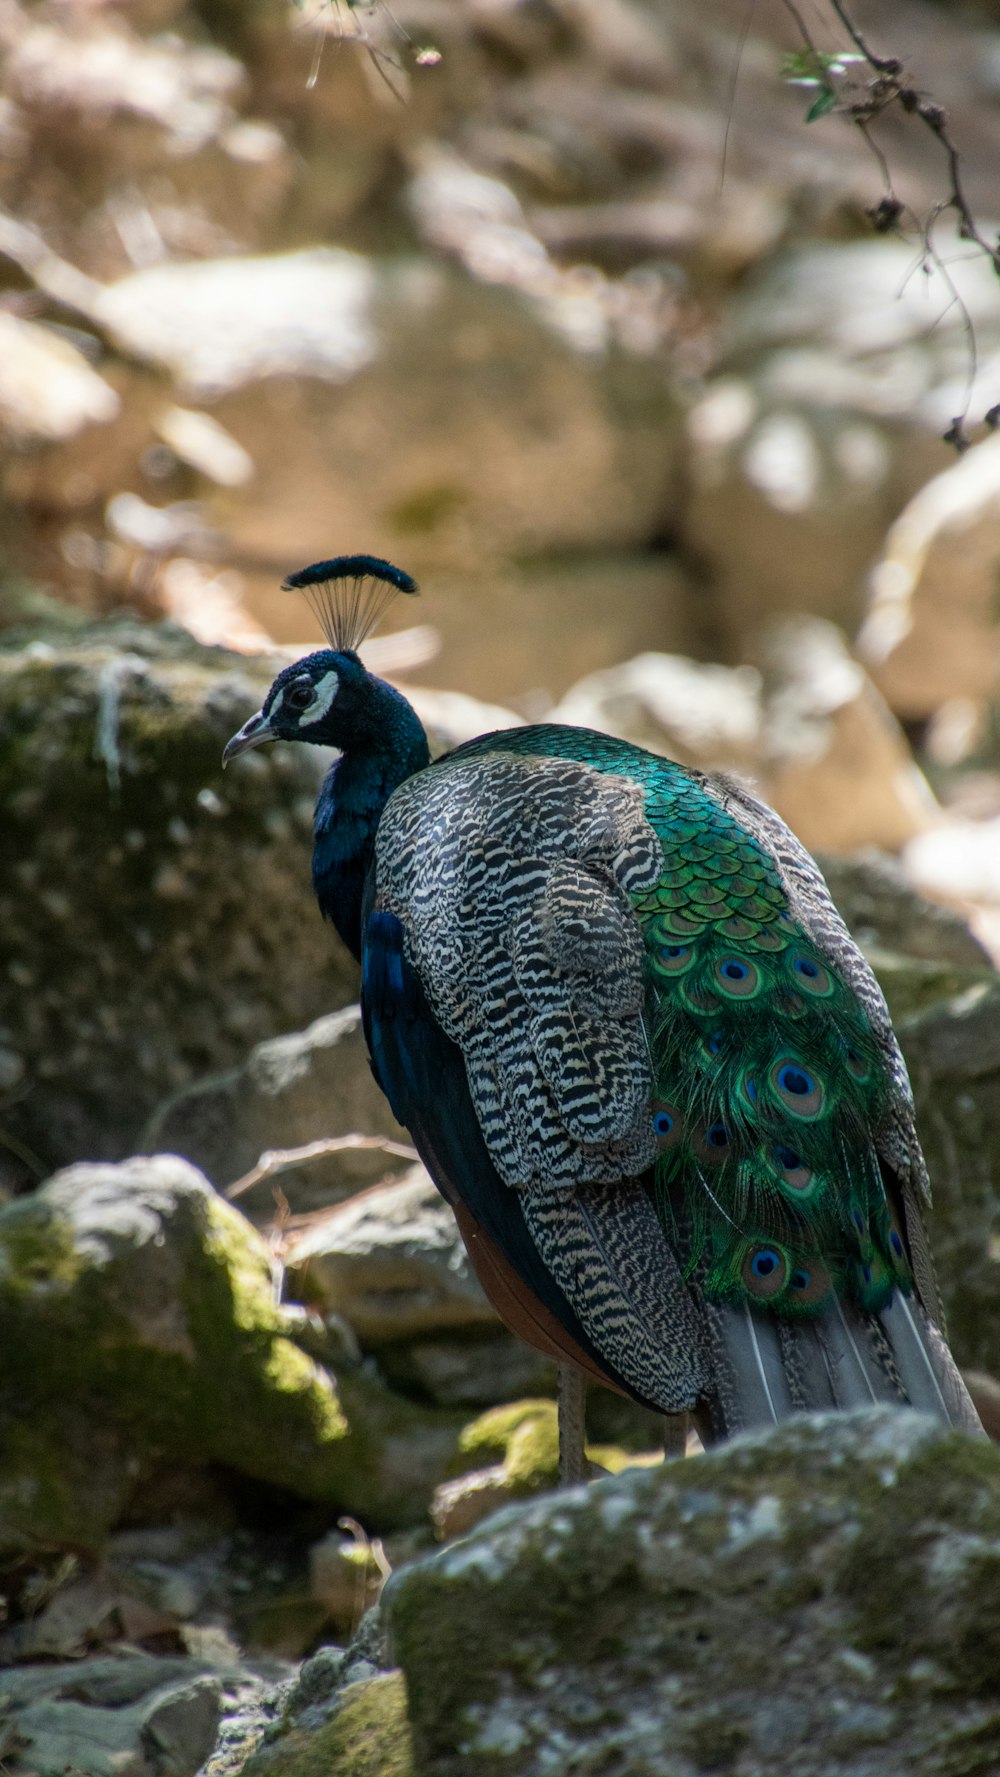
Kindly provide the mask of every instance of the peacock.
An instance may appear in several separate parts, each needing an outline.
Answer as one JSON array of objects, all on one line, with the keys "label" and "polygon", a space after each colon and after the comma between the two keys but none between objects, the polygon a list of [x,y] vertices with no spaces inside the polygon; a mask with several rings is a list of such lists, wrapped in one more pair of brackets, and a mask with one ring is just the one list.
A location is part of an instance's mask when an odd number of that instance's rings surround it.
[{"label": "peacock", "polygon": [[930,1198],[906,1068],[877,982],[836,911],[817,865],[776,814],[734,778],[696,771],[599,732],[545,723],[486,734],[431,762],[423,726],[401,692],[367,672],[356,650],[393,597],[417,592],[409,574],[364,554],[314,563],[283,583],[306,594],[330,646],[286,667],[224,752],[224,762],[267,741],[304,741],[338,749],[316,805],[311,879],[320,909],[361,964],[363,1022],[374,1075],[455,1215],[476,1272],[504,1322],[559,1363],[563,1475],[582,1473],[582,1380],[595,1379],[666,1416],[690,1415],[706,1443],[807,1410],[906,1402],[975,1433],[980,1423],[947,1347],[922,1214]]}]

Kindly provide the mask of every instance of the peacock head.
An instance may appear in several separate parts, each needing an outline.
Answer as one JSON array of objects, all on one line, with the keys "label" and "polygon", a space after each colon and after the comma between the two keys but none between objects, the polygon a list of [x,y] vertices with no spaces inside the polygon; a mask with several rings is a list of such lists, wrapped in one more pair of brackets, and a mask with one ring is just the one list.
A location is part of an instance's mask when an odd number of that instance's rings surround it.
[{"label": "peacock head", "polygon": [[416,582],[402,570],[374,556],[351,556],[320,562],[286,578],[284,588],[302,590],[319,619],[330,646],[287,666],[275,679],[262,706],[225,745],[223,764],[251,749],[276,740],[304,741],[350,751],[377,742],[385,713],[383,694],[390,690],[369,674],[355,651],[397,593],[416,594]]}]

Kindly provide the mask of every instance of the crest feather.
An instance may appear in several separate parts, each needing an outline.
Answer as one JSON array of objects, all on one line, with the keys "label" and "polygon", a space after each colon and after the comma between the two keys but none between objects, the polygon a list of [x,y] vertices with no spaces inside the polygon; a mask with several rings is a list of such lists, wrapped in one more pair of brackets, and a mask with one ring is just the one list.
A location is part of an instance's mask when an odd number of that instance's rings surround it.
[{"label": "crest feather", "polygon": [[283,589],[302,591],[319,622],[328,643],[336,652],[354,651],[375,627],[390,603],[400,593],[415,595],[419,587],[411,576],[387,561],[368,555],[338,557],[316,563],[290,575],[283,581]]}]

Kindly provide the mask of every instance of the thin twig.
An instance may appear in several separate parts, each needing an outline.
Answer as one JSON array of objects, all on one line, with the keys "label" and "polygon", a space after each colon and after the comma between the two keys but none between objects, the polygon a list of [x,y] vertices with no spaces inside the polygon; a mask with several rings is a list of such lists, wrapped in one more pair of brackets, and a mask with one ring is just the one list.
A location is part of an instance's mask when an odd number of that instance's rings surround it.
[{"label": "thin twig", "polygon": [[228,1188],[224,1194],[231,1200],[241,1195],[257,1184],[297,1165],[335,1153],[354,1150],[376,1150],[414,1162],[420,1157],[412,1147],[383,1137],[352,1133],[345,1136],[316,1141],[300,1147],[280,1150],[268,1150],[262,1153],[255,1167]]},{"label": "thin twig", "polygon": [[896,229],[907,212],[895,192],[888,160],[871,133],[871,124],[894,106],[919,119],[940,144],[947,160],[948,190],[925,221],[915,221],[922,244],[921,262],[932,265],[944,279],[953,304],[959,308],[968,349],[968,373],[963,409],[951,422],[943,438],[961,451],[971,444],[965,426],[978,372],[977,342],[972,318],[932,237],[935,224],[944,211],[954,211],[959,238],[972,242],[1000,277],[1000,240],[987,239],[975,219],[963,186],[961,154],[951,134],[947,112],[916,86],[899,58],[878,56],[855,23],[844,0],[829,0],[831,10],[856,50],[875,78],[838,89],[824,71],[837,59],[821,52],[795,0],[782,0],[820,74],[815,84],[824,84],[831,97],[830,111],[848,117],[860,132],[879,169],[884,195],[867,213],[876,231],[884,234]]}]

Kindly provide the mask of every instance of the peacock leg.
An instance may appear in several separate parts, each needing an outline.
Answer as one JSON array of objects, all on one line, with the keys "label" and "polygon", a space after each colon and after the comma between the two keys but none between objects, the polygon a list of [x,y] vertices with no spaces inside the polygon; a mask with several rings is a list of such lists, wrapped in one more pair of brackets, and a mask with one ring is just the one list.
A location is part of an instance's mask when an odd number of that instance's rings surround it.
[{"label": "peacock leg", "polygon": [[561,1485],[571,1485],[587,1480],[588,1468],[585,1453],[585,1408],[587,1383],[581,1372],[573,1365],[561,1364],[559,1368],[558,1399],[559,1476]]},{"label": "peacock leg", "polygon": [[688,1415],[684,1412],[663,1417],[663,1447],[665,1460],[670,1461],[685,1455],[688,1431]]}]

